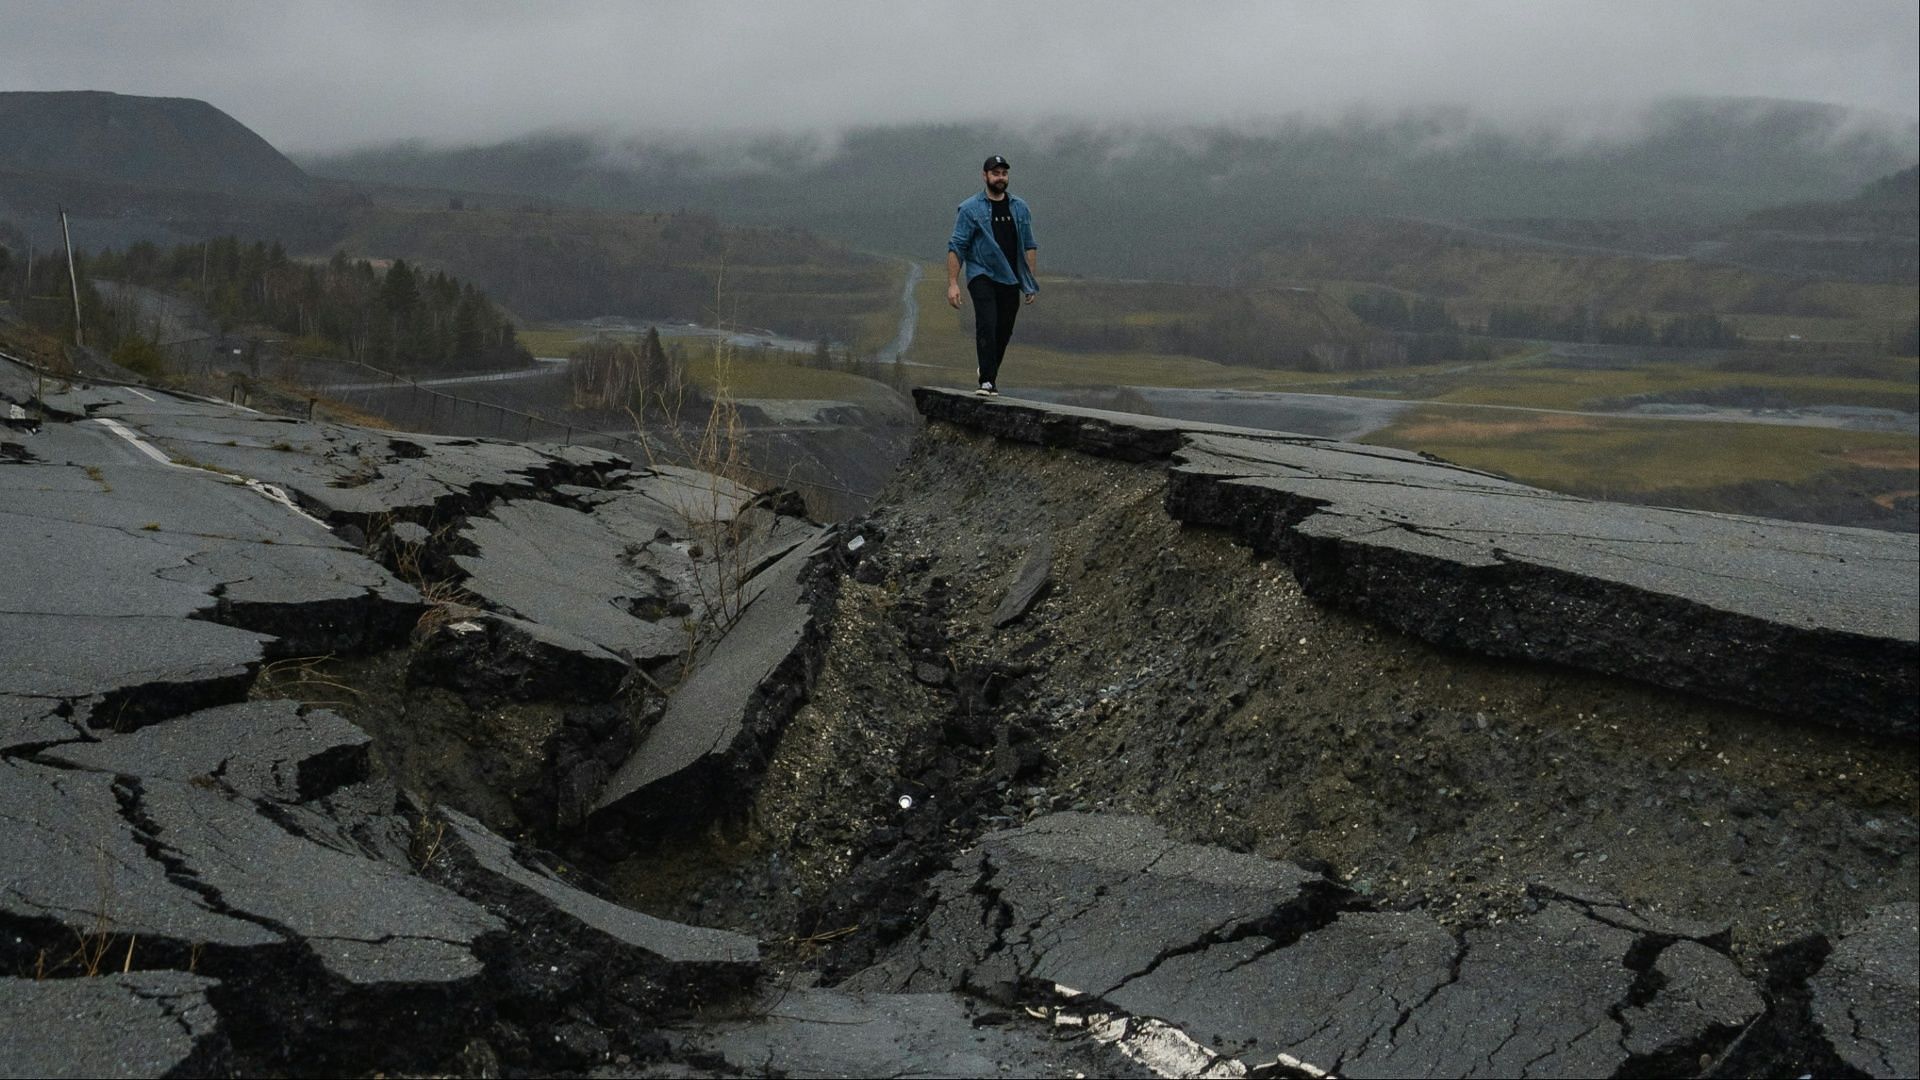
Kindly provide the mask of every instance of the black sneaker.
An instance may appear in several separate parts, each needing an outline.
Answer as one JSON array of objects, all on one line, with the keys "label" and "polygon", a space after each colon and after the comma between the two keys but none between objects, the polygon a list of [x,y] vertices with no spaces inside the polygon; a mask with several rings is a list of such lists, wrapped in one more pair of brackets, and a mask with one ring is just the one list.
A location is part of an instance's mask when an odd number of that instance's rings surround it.
[{"label": "black sneaker", "polygon": [[975,392],[977,396],[985,396],[992,395],[997,393],[992,383],[983,381],[979,385]]}]

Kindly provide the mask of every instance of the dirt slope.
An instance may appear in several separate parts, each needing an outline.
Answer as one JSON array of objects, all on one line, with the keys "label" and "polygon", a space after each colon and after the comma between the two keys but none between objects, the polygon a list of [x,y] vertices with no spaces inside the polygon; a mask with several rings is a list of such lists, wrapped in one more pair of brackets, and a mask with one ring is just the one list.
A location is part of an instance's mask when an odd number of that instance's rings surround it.
[{"label": "dirt slope", "polygon": [[[740,819],[614,869],[619,888],[647,910],[787,940],[794,962],[824,956],[826,974],[850,970],[918,919],[924,878],[984,830],[1066,808],[1146,814],[1179,837],[1323,868],[1381,909],[1424,909],[1455,927],[1497,923],[1536,906],[1529,885],[1607,896],[1666,916],[1731,927],[1732,951],[1756,977],[1788,955],[1782,945],[1838,928],[1875,905],[1917,896],[1916,752],[1899,746],[1598,676],[1449,652],[1307,601],[1287,572],[1216,532],[1182,528],[1163,512],[1163,470],[1005,443],[932,423],[869,518],[854,524],[865,558],[841,591],[823,671]],[[1023,563],[1041,542],[1051,545],[1050,587],[1026,617],[996,630],[992,617]]]}]

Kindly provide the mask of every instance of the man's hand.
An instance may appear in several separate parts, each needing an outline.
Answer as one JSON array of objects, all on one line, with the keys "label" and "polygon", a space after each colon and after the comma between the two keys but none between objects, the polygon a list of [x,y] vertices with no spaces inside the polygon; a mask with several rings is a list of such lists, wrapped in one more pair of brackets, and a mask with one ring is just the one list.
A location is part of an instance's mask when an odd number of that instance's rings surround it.
[{"label": "man's hand", "polygon": [[1024,294],[1024,304],[1030,306],[1037,300],[1037,292],[1032,292]]},{"label": "man's hand", "polygon": [[962,307],[961,291],[957,283],[950,282],[947,291],[947,301],[951,307],[957,310]]}]

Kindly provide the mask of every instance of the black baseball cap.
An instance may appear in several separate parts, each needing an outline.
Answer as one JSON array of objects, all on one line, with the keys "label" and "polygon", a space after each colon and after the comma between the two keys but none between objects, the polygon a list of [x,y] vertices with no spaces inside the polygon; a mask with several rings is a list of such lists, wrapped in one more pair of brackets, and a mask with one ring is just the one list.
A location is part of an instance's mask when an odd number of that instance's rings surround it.
[{"label": "black baseball cap", "polygon": [[1010,165],[1006,159],[999,155],[994,155],[987,158],[982,167],[983,172],[992,170],[997,168],[1010,169]]}]

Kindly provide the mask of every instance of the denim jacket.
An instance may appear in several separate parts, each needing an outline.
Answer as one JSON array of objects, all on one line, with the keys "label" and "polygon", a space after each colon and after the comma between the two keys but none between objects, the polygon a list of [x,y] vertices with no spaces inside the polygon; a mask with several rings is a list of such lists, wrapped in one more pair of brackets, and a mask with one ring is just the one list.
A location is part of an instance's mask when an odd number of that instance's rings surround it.
[{"label": "denim jacket", "polygon": [[[983,274],[1000,284],[1017,284],[1024,294],[1038,293],[1038,285],[1022,257],[1011,267],[994,236],[991,218],[991,202],[982,191],[958,206],[955,227],[947,249],[958,255],[963,264],[963,282]],[[1025,202],[1009,193],[1021,253],[1038,248],[1032,231],[1030,212]]]}]

